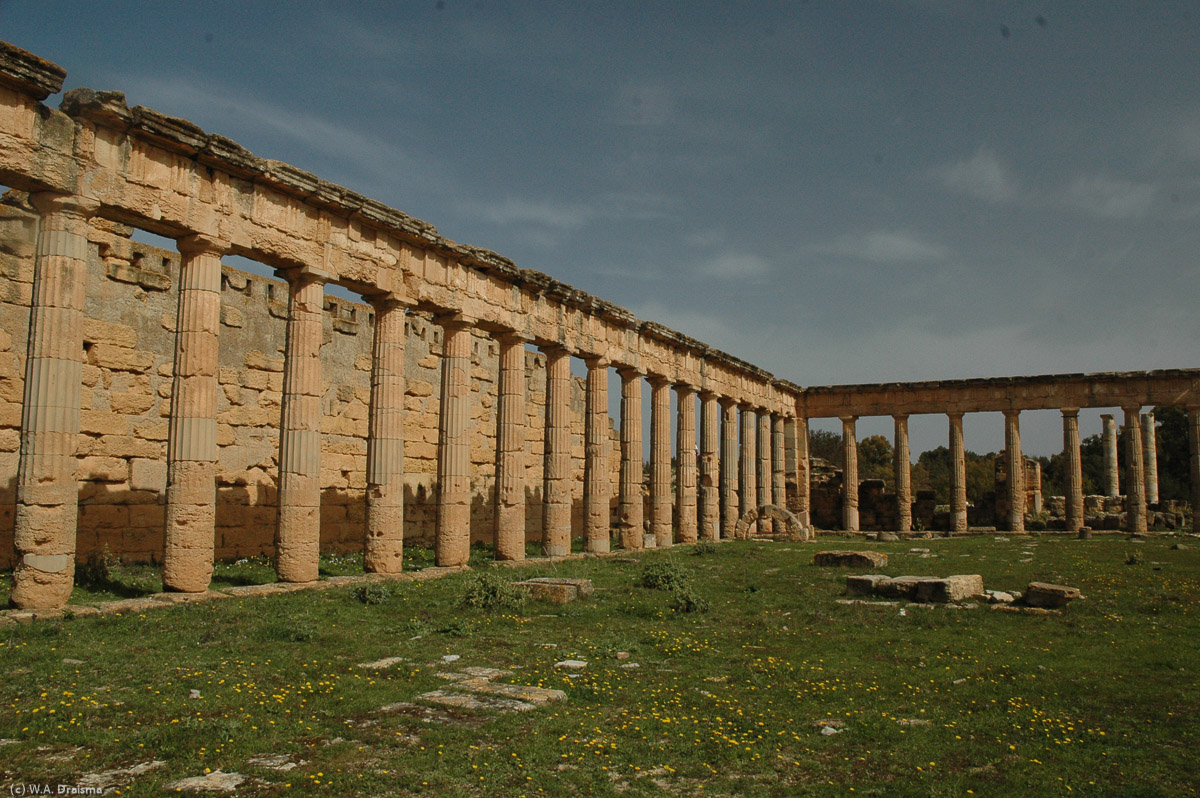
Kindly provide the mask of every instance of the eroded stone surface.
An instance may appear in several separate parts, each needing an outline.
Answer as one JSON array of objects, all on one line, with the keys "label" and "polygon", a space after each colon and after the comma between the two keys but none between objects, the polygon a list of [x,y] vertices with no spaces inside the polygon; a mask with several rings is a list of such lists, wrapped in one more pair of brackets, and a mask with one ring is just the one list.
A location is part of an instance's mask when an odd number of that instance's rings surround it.
[{"label": "eroded stone surface", "polygon": [[1024,603],[1030,607],[1051,608],[1060,608],[1073,600],[1083,598],[1080,590],[1072,587],[1047,583],[1033,582],[1028,585],[1023,597]]},{"label": "eroded stone surface", "polygon": [[185,778],[167,783],[164,787],[167,791],[200,792],[234,792],[247,778],[241,774],[233,772],[226,773],[220,770],[216,770],[209,773],[199,776]]},{"label": "eroded stone surface", "polygon": [[881,552],[867,551],[831,550],[815,553],[813,559],[814,565],[825,567],[885,567],[888,563],[888,554]]}]

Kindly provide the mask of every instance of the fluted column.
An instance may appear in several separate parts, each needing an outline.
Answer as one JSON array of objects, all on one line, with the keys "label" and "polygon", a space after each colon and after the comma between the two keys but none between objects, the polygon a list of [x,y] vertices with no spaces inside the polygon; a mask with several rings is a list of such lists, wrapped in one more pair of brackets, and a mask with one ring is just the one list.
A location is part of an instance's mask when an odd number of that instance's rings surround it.
[{"label": "fluted column", "polygon": [[896,489],[898,531],[911,531],[912,523],[911,460],[908,433],[908,415],[896,415],[894,419],[894,474]]},{"label": "fluted column", "polygon": [[1193,533],[1197,527],[1195,519],[1200,512],[1200,407],[1187,407],[1187,414],[1190,474],[1190,494],[1193,517]]},{"label": "fluted column", "polygon": [[795,421],[796,427],[795,439],[796,447],[796,474],[797,496],[795,514],[802,525],[807,528],[811,525],[810,498],[810,468],[808,418],[797,417]]},{"label": "fluted column", "polygon": [[1159,498],[1155,418],[1153,412],[1141,414],[1141,436],[1142,440],[1145,494],[1145,498],[1148,505],[1158,504]]},{"label": "fluted column", "polygon": [[717,540],[720,535],[720,508],[719,477],[720,467],[719,449],[720,409],[717,396],[710,392],[702,392],[701,397],[701,419],[699,473],[699,538],[703,540]]},{"label": "fluted column", "polygon": [[619,503],[621,546],[626,549],[641,549],[644,545],[644,508],[642,492],[643,478],[642,423],[642,373],[628,368],[618,370],[622,382],[621,419],[621,453]]},{"label": "fluted column", "polygon": [[570,387],[569,352],[557,347],[543,347],[547,362],[546,418],[544,473],[544,515],[543,554],[547,556],[564,556],[570,553],[571,537],[572,493],[570,417]]},{"label": "fluted column", "polygon": [[[772,477],[772,432],[770,414],[766,409],[760,409],[757,413],[757,438],[756,447],[758,456],[757,477],[757,499],[756,506],[760,507],[766,505],[773,504],[772,491],[773,486]],[[773,522],[768,519],[758,523],[760,533],[770,533],[773,529]]]},{"label": "fluted column", "polygon": [[721,398],[719,402],[722,409],[722,436],[719,479],[721,512],[720,538],[732,538],[739,516],[738,474],[739,470],[738,424],[738,406],[732,398]]},{"label": "fluted column", "polygon": [[[741,414],[742,425],[741,430],[740,493],[739,502],[741,513],[744,514],[757,507],[757,423],[755,411],[749,407],[743,407]],[[748,535],[753,536],[757,533],[757,523],[749,525]]]},{"label": "fluted column", "polygon": [[1143,452],[1139,419],[1140,407],[1123,407],[1126,439],[1126,461],[1127,471],[1126,508],[1129,532],[1136,534],[1146,533],[1148,526],[1144,475]]},{"label": "fluted column", "polygon": [[672,543],[672,502],[670,460],[670,385],[663,377],[653,376],[648,379],[651,387],[651,416],[650,533],[646,538],[646,546],[670,547]]},{"label": "fluted column", "polygon": [[404,433],[406,310],[411,302],[396,293],[370,298],[376,314],[372,349],[371,390],[368,425],[366,482],[366,537],[364,553],[364,570],[374,573],[400,573],[403,565],[404,525]]},{"label": "fluted column", "polygon": [[525,337],[513,333],[502,333],[497,336],[499,348],[499,372],[497,428],[496,496],[495,511],[495,556],[497,560],[523,560],[525,556],[526,522],[526,406]]},{"label": "fluted column", "polygon": [[1117,443],[1117,432],[1114,417],[1110,414],[1102,414],[1102,436],[1105,496],[1114,497],[1119,495]]},{"label": "fluted column", "polygon": [[20,609],[57,608],[66,604],[73,588],[78,510],[76,445],[80,421],[83,318],[87,277],[87,219],[98,210],[98,203],[76,196],[35,193],[29,198],[41,214],[31,302],[14,524],[15,563],[11,601]]},{"label": "fluted column", "polygon": [[1066,471],[1065,498],[1066,531],[1075,532],[1085,525],[1082,483],[1082,468],[1080,442],[1078,427],[1078,408],[1062,408],[1064,439],[1064,453],[1067,467]]},{"label": "fluted column", "polygon": [[[786,496],[785,449],[784,419],[778,415],[771,415],[772,487],[772,503],[786,509]],[[779,535],[787,532],[783,521],[773,521],[774,534]]]},{"label": "fluted column", "polygon": [[1025,498],[1024,459],[1022,454],[1019,427],[1019,411],[1007,409],[1004,413],[1005,421],[1005,430],[1007,485],[1009,502],[1008,525],[1010,531],[1024,532]]},{"label": "fluted column", "polygon": [[181,254],[175,348],[167,456],[166,513],[164,539],[163,584],[167,591],[204,592],[211,581],[214,560],[217,442],[218,344],[221,304],[221,255],[229,250],[229,243],[201,234],[178,239],[177,246]]},{"label": "fluted column", "polygon": [[435,534],[435,561],[438,566],[458,566],[467,564],[470,551],[470,470],[469,441],[466,431],[469,410],[471,334],[472,322],[458,314],[437,319],[444,329],[438,449],[438,492]]},{"label": "fluted column", "polygon": [[677,399],[677,453],[676,496],[678,537],[680,543],[695,543],[697,539],[697,472],[695,416],[695,394],[691,386],[681,384],[676,387]]},{"label": "fluted column", "polygon": [[841,417],[843,429],[843,456],[844,460],[843,493],[843,530],[848,531],[859,531],[859,491],[857,459],[856,417]]},{"label": "fluted column", "polygon": [[963,414],[959,412],[948,413],[951,463],[951,494],[950,499],[951,529],[956,532],[966,532],[968,528],[965,451],[962,424]]},{"label": "fluted column", "polygon": [[611,478],[609,466],[608,361],[600,358],[589,358],[587,362],[586,397],[584,485],[584,534],[586,552],[603,553],[610,551],[610,504]]},{"label": "fluted column", "polygon": [[289,301],[280,433],[278,522],[276,536],[276,570],[279,581],[308,582],[318,579],[320,534],[320,502],[321,398],[323,390],[320,355],[322,340],[323,285],[329,275],[315,269],[302,269],[288,275]]}]

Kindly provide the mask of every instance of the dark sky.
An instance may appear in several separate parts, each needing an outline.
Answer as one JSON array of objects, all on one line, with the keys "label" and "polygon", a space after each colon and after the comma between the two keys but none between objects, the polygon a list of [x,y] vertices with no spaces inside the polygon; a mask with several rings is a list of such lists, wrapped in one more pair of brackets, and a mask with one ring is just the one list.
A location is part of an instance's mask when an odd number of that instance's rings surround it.
[{"label": "dark sky", "polygon": [[[284,160],[433,223],[450,238],[490,249],[730,352],[802,385],[1200,366],[1197,288],[1200,271],[1200,5],[1182,3],[1006,2],[569,3],[441,2],[368,3],[73,2],[0,0],[0,37],[65,66],[68,86],[123,90],[131,105],[147,105],[228,136],[262,156]],[[1043,455],[1062,447],[1058,413],[1023,415],[1026,450]],[[966,446],[979,452],[1002,447],[1002,417],[967,416]],[[934,416],[913,421],[914,450],[946,443],[946,420]],[[1082,435],[1099,433],[1098,410],[1082,414]],[[890,430],[890,420],[862,421],[860,434]]]}]

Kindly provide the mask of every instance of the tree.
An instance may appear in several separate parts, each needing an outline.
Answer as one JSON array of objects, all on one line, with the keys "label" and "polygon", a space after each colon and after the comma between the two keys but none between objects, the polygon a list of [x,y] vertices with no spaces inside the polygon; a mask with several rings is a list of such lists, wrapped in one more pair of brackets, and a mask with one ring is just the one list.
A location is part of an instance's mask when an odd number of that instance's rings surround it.
[{"label": "tree", "polygon": [[842,443],[842,437],[836,433],[820,430],[809,430],[809,449],[810,457],[822,458],[840,468],[844,466]]},{"label": "tree", "polygon": [[859,480],[876,479],[883,480],[888,489],[894,489],[894,465],[893,461],[894,451],[891,442],[885,437],[881,435],[874,435],[864,438],[858,445]]},{"label": "tree", "polygon": [[1187,413],[1185,409],[1177,406],[1161,406],[1155,408],[1159,495],[1160,501],[1175,500],[1190,500],[1190,473],[1187,422]]}]

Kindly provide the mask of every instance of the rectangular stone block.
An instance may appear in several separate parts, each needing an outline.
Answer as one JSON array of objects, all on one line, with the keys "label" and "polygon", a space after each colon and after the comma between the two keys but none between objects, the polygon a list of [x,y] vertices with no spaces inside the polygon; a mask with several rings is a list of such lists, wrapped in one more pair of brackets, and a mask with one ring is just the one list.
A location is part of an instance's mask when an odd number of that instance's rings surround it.
[{"label": "rectangular stone block", "polygon": [[846,577],[846,587],[848,595],[874,595],[877,585],[881,582],[888,579],[887,575],[871,574],[864,575],[852,575]]},{"label": "rectangular stone block", "polygon": [[945,578],[927,579],[917,583],[915,595],[915,599],[920,602],[944,603],[961,601],[971,598],[984,596],[984,588],[982,576],[976,575],[953,575]]},{"label": "rectangular stone block", "polygon": [[1033,582],[1028,585],[1023,597],[1024,604],[1032,607],[1051,608],[1062,607],[1072,600],[1083,598],[1080,590],[1072,587],[1047,583]]},{"label": "rectangular stone block", "polygon": [[885,567],[889,561],[886,553],[873,551],[857,551],[833,550],[815,553],[813,559],[814,565],[824,567],[867,567],[872,568]]}]

